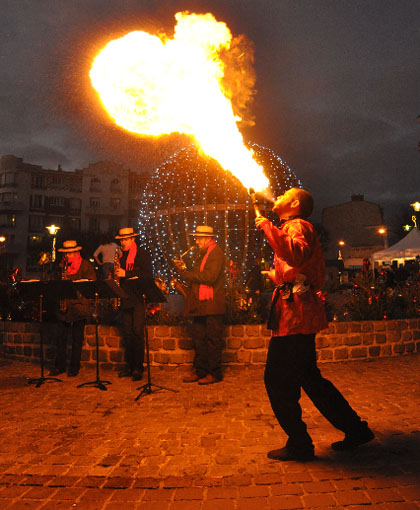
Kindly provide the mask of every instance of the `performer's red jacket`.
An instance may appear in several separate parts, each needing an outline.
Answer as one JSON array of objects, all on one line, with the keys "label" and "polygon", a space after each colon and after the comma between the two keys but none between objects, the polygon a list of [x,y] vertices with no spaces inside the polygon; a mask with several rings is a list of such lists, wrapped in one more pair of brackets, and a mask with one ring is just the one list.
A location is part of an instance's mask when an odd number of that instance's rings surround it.
[{"label": "performer's red jacket", "polygon": [[[328,326],[324,305],[320,298],[320,290],[323,284],[325,275],[325,264],[319,238],[312,224],[300,218],[293,218],[283,222],[280,228],[275,226],[267,219],[260,225],[275,253],[275,267],[269,274],[277,287],[285,282],[290,282],[289,288],[294,287],[289,298],[285,300],[287,289],[281,292],[276,304],[277,314],[280,318],[278,328],[272,331],[272,336],[281,336],[297,334],[312,334],[324,329]],[[295,284],[299,281],[303,282],[300,286]]]}]

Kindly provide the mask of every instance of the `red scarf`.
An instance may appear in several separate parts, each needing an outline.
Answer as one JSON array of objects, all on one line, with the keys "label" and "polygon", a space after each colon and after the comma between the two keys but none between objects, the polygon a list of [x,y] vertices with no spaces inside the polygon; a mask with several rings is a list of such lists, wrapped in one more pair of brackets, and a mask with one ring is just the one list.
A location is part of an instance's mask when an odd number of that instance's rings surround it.
[{"label": "red scarf", "polygon": [[[134,266],[134,262],[137,252],[137,246],[136,242],[133,242],[130,247],[128,251],[128,254],[126,259],[125,268],[126,271],[130,271],[133,270]],[[121,259],[122,254],[122,252],[120,257]]]},{"label": "red scarf", "polygon": [[81,258],[80,252],[76,252],[71,262],[68,263],[66,274],[68,275],[72,275],[76,274],[79,270],[82,260],[82,256]]},{"label": "red scarf", "polygon": [[[199,301],[213,300],[213,287],[209,285],[200,284],[199,289]],[[212,240],[208,243],[207,251],[202,260],[200,266],[200,272],[203,272],[208,257],[211,252],[216,246],[216,241]]]}]

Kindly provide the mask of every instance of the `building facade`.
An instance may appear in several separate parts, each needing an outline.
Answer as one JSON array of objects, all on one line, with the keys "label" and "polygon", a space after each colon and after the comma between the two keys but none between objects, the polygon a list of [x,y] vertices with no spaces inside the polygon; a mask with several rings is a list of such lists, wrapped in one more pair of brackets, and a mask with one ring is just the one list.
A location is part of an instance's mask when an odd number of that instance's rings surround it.
[{"label": "building facade", "polygon": [[387,244],[387,233],[384,227],[383,213],[381,207],[377,204],[365,201],[363,195],[352,195],[351,201],[326,208],[322,212],[322,224],[327,234],[327,241],[325,249],[325,256],[328,261],[342,261],[344,268],[349,269],[362,268],[363,260],[375,252],[383,249]]},{"label": "building facade", "polygon": [[74,171],[63,171],[60,166],[55,170],[45,169],[40,166],[27,163],[21,158],[10,155],[6,155],[0,158],[0,236],[4,237],[0,261],[0,267],[3,271],[15,267],[21,268],[24,275],[39,272],[36,256],[37,252],[36,247],[41,245],[49,235],[45,227],[52,224],[71,232],[81,232],[97,234],[114,234],[123,226],[137,227],[138,217],[138,200],[147,178],[113,162],[99,162]]}]

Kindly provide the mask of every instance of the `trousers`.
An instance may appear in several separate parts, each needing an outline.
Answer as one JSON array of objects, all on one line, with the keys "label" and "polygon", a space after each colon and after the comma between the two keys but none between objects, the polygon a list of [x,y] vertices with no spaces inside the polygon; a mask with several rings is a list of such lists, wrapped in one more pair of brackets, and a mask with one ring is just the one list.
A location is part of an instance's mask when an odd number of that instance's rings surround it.
[{"label": "trousers", "polygon": [[86,322],[86,318],[69,323],[59,322],[57,331],[55,367],[62,371],[66,370],[67,339],[69,331],[71,331],[72,341],[72,345],[70,363],[70,370],[74,370],[78,371],[80,369],[80,365],[84,336],[84,329]]},{"label": "trousers", "polygon": [[121,310],[122,316],[122,324],[123,340],[125,351],[125,361],[131,371],[143,371],[145,345],[144,334],[145,311],[143,303],[139,302],[134,307]]},{"label": "trousers", "polygon": [[210,315],[208,316],[197,316],[193,317],[192,332],[193,343],[195,352],[193,366],[196,373],[200,378],[210,374],[214,376],[217,380],[222,380],[222,353],[224,345],[223,334],[223,315]]},{"label": "trousers", "polygon": [[340,392],[330,381],[323,377],[317,365],[315,345],[315,334],[299,334],[271,338],[268,350],[264,378],[266,390],[274,413],[280,425],[288,436],[287,446],[296,449],[313,449],[313,444],[305,423],[302,419],[302,409],[299,403],[302,388],[323,416],[336,428],[346,433],[351,433],[361,428],[361,419]]}]

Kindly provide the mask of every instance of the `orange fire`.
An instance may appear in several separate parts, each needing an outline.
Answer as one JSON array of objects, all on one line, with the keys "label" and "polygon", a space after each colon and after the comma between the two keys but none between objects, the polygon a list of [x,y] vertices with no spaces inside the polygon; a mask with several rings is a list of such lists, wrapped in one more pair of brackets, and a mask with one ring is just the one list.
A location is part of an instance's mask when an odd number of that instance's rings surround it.
[{"label": "orange fire", "polygon": [[193,136],[205,154],[212,157],[239,179],[246,188],[252,187],[257,191],[264,191],[268,186],[269,182],[261,166],[252,158],[252,151],[245,146],[237,124],[241,119],[235,114],[230,97],[235,86],[227,90],[225,60],[221,54],[227,54],[231,48],[232,35],[225,23],[216,21],[212,14],[201,15],[178,12],[175,16],[177,22],[173,38],[152,35],[142,31],[135,31],[108,43],[95,58],[90,71],[90,79],[104,106],[117,125],[137,134],[158,136],[177,132]]}]

